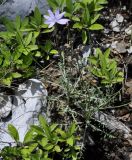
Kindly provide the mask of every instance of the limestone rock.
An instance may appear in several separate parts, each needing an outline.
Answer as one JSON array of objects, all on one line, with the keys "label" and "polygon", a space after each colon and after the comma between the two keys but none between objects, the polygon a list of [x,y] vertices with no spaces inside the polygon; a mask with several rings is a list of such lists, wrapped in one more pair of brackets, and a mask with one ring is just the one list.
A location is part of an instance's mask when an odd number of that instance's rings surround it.
[{"label": "limestone rock", "polygon": [[46,0],[5,0],[7,1],[3,0],[5,1],[0,5],[0,14],[2,16],[0,17],[5,16],[11,19],[14,19],[16,16],[17,15],[21,16],[23,18],[31,13],[32,9],[33,11],[35,7],[38,6],[38,8],[42,11],[40,12],[44,13],[47,7],[47,5]]},{"label": "limestone rock", "polygon": [[0,135],[0,139],[3,141],[0,141],[0,149],[9,144],[13,144],[14,140],[6,133],[8,124],[12,124],[13,125],[17,128],[20,135],[20,141],[23,141],[25,135],[28,129],[31,124],[37,124],[38,122],[38,115],[43,112],[44,113],[46,113],[46,103],[47,91],[43,85],[39,80],[33,79],[31,79],[25,84],[20,85],[18,89],[13,97],[13,102],[12,106],[8,106],[9,108],[13,108],[12,109],[11,111],[10,109],[11,115],[6,118],[4,118],[4,122],[0,122],[0,128],[1,130]]}]

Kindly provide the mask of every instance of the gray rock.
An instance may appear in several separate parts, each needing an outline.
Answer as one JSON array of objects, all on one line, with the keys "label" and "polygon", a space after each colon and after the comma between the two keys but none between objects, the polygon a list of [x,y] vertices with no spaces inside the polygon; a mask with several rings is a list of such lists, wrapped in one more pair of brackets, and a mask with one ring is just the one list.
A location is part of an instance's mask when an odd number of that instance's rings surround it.
[{"label": "gray rock", "polygon": [[88,45],[87,46],[86,45],[82,51],[82,61],[83,65],[87,65],[88,63],[88,58],[90,55],[92,51],[91,52],[91,47],[92,46]]},{"label": "gray rock", "polygon": [[20,142],[22,142],[26,133],[29,128],[30,125],[33,124],[38,124],[38,115],[43,112],[43,113],[46,117],[46,103],[47,91],[44,87],[42,83],[38,80],[34,79],[30,79],[26,84],[23,84],[19,86],[18,91],[16,91],[15,95],[13,98],[13,102],[12,106],[4,106],[7,107],[12,108],[10,117],[5,118],[4,120],[5,121],[0,123],[0,130],[1,128],[0,137],[0,149],[4,148],[3,147],[8,145],[9,143],[13,145],[13,139],[9,136],[7,132],[6,133],[8,124],[10,124],[14,125],[17,129],[19,133],[20,138]]},{"label": "gray rock", "polygon": [[114,41],[113,43],[112,41],[111,48],[113,49],[119,53],[126,53],[127,49],[126,51],[126,45],[123,41],[119,42],[118,41]]},{"label": "gray rock", "polygon": [[129,49],[127,49],[127,50],[130,55],[132,52],[132,47],[131,45]]},{"label": "gray rock", "polygon": [[113,41],[111,45],[111,48],[114,49],[116,48],[116,43],[117,45],[118,41]]},{"label": "gray rock", "polygon": [[119,24],[115,18],[110,24],[110,27],[113,28],[119,25]]},{"label": "gray rock", "polygon": [[104,34],[108,34],[110,31],[110,29],[108,29],[104,28],[104,32],[103,30]]},{"label": "gray rock", "polygon": [[118,43],[116,45],[116,49],[118,52],[119,53],[126,53],[127,49],[126,51],[126,44],[123,42]]},{"label": "gray rock", "polygon": [[14,19],[16,16],[17,15],[21,16],[23,18],[31,13],[32,10],[34,10],[35,6],[39,6],[37,7],[42,11],[40,12],[45,13],[46,11],[47,6],[46,1],[47,0],[4,0],[4,4],[3,2],[0,6],[0,15],[5,17],[5,16],[11,19]]},{"label": "gray rock", "polygon": [[9,115],[11,111],[13,106],[11,102],[12,100],[10,96],[5,96],[1,94],[0,97],[0,118],[5,118]]},{"label": "gray rock", "polygon": [[132,33],[132,25],[129,26],[129,27],[125,29],[125,33],[128,35],[131,35]]},{"label": "gray rock", "polygon": [[124,19],[124,18],[121,14],[117,14],[116,17],[117,22],[122,23]]},{"label": "gray rock", "polygon": [[114,32],[120,32],[120,29],[119,24],[115,18],[110,24],[110,26]]},{"label": "gray rock", "polygon": [[120,32],[120,28],[121,27],[117,26],[113,28],[113,31],[116,32]]}]

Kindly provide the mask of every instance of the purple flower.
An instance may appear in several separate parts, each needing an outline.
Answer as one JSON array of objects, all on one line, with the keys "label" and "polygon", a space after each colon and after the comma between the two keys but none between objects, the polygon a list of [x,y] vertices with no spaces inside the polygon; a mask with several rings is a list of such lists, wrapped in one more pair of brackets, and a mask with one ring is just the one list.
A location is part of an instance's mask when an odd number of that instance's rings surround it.
[{"label": "purple flower", "polygon": [[58,9],[57,11],[56,9],[55,14],[50,10],[48,10],[49,16],[45,15],[44,14],[44,18],[47,20],[45,20],[45,24],[46,24],[50,25],[47,27],[49,28],[53,27],[55,23],[62,24],[63,25],[68,23],[69,19],[63,18],[62,17],[64,16],[65,12],[60,13]]}]

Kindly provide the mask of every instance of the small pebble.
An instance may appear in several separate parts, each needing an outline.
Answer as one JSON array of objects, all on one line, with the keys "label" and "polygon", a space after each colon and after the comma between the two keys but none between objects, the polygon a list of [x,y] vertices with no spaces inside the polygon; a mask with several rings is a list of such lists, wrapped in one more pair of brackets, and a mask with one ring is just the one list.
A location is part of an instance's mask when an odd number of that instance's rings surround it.
[{"label": "small pebble", "polygon": [[116,32],[120,32],[120,28],[121,27],[117,26],[113,28],[113,31]]},{"label": "small pebble", "polygon": [[116,43],[117,45],[118,41],[113,41],[111,45],[111,48],[114,49],[116,48]]},{"label": "small pebble", "polygon": [[125,33],[128,35],[131,35],[132,33],[132,25],[129,26],[129,27],[125,29]]},{"label": "small pebble", "polygon": [[126,44],[123,42],[119,42],[121,43],[117,43],[116,46],[116,50],[120,53],[126,53],[127,49],[126,51]]},{"label": "small pebble", "polygon": [[116,17],[117,22],[122,23],[124,19],[124,18],[121,14],[117,14]]},{"label": "small pebble", "polygon": [[130,55],[132,52],[132,47],[131,45],[129,49],[127,49],[127,50]]},{"label": "small pebble", "polygon": [[111,28],[113,28],[119,25],[119,24],[116,20],[115,18],[110,24]]},{"label": "small pebble", "polygon": [[126,5],[125,7],[124,5],[122,9],[125,11],[126,9]]},{"label": "small pebble", "polygon": [[105,28],[104,31],[105,34],[107,34],[111,31],[110,30]]}]

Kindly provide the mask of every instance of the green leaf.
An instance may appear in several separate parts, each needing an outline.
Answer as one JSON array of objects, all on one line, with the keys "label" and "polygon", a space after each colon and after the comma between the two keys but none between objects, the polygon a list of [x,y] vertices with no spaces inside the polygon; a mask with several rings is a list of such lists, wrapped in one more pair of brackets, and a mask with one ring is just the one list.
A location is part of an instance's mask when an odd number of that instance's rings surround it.
[{"label": "green leaf", "polygon": [[72,16],[72,20],[75,21],[80,22],[80,18],[75,16]]},{"label": "green leaf", "polygon": [[94,24],[90,26],[89,29],[92,30],[101,30],[105,28],[101,25],[99,24],[98,24]]},{"label": "green leaf", "polygon": [[23,32],[27,32],[34,31],[34,29],[32,28],[20,28],[20,31]]},{"label": "green leaf", "polygon": [[103,9],[104,7],[104,6],[97,4],[96,3],[94,11],[99,11]]},{"label": "green leaf", "polygon": [[32,40],[33,34],[31,31],[30,34],[29,32],[25,39],[25,44],[26,46],[30,44]]},{"label": "green leaf", "polygon": [[70,126],[68,131],[70,136],[76,131],[76,127],[75,123],[72,123],[71,126]]},{"label": "green leaf", "polygon": [[77,160],[77,154],[73,149],[72,154],[72,160]]},{"label": "green leaf", "polygon": [[37,23],[37,25],[41,25],[41,19],[42,21],[41,17],[41,14],[38,8],[36,7],[35,6],[34,16]]},{"label": "green leaf", "polygon": [[47,0],[49,6],[55,10],[59,7],[56,1],[54,0]]},{"label": "green leaf", "polygon": [[109,48],[104,52],[105,58],[109,58],[110,52],[110,48]]},{"label": "green leaf", "polygon": [[33,34],[33,36],[35,39],[39,36],[40,32],[38,31],[34,31]]},{"label": "green leaf", "polygon": [[17,30],[19,30],[21,25],[21,21],[20,16],[16,16],[16,19],[14,23],[15,23],[15,26]]},{"label": "green leaf", "polygon": [[43,147],[44,147],[48,144],[48,140],[45,136],[44,138],[41,138],[43,139],[39,141],[39,144]]},{"label": "green leaf", "polygon": [[72,14],[73,10],[73,4],[72,0],[66,0],[66,6],[67,12],[68,12]]},{"label": "green leaf", "polygon": [[52,149],[54,146],[53,144],[48,144],[43,148],[48,151]]},{"label": "green leaf", "polygon": [[82,24],[77,22],[77,23],[74,24],[72,28],[82,29],[83,28]]},{"label": "green leaf", "polygon": [[85,6],[83,16],[82,14],[83,22],[84,24],[89,25],[90,18],[90,14],[88,9],[87,6]]},{"label": "green leaf", "polygon": [[58,128],[56,129],[56,133],[60,134],[63,139],[64,139],[68,136],[66,134],[62,129]]},{"label": "green leaf", "polygon": [[37,50],[38,49],[38,45],[28,45],[28,47],[27,48],[31,51]]},{"label": "green leaf", "polygon": [[37,51],[35,54],[36,57],[41,57],[41,52]]},{"label": "green leaf", "polygon": [[33,139],[33,135],[34,131],[32,129],[28,130],[28,131],[25,136],[24,139],[24,143],[27,143],[32,141]]},{"label": "green leaf", "polygon": [[48,25],[46,24],[41,24],[41,26],[39,27],[46,29],[44,28],[48,28]]},{"label": "green leaf", "polygon": [[13,54],[14,57],[13,58],[14,61],[18,60],[21,56],[23,54],[18,50],[16,50]]},{"label": "green leaf", "polygon": [[87,40],[87,32],[83,30],[82,33],[82,38],[83,44],[86,44]]},{"label": "green leaf", "polygon": [[[30,146],[21,149],[21,154],[22,154],[22,156],[24,158],[24,160],[29,160],[29,159],[27,159],[27,157],[29,157],[29,155],[31,155],[31,152],[33,152],[36,148],[39,145],[36,143],[31,144]],[[26,158],[26,159],[25,158]]]},{"label": "green leaf", "polygon": [[62,151],[63,150],[61,150],[59,145],[56,145],[54,148],[54,150],[58,153]]},{"label": "green leaf", "polygon": [[19,141],[19,134],[17,130],[13,125],[9,124],[8,127],[8,131],[12,138],[17,142]]},{"label": "green leaf", "polygon": [[25,29],[26,29],[29,24],[29,18],[27,17],[25,17],[21,23],[21,27],[20,29],[22,29],[22,28]]},{"label": "green leaf", "polygon": [[46,135],[49,139],[50,141],[51,139],[51,134],[48,124],[46,120],[43,116],[41,116],[40,114],[39,119],[40,124],[44,130]]},{"label": "green leaf", "polygon": [[4,40],[11,39],[15,36],[15,34],[11,32],[0,32],[0,37],[4,39]]},{"label": "green leaf", "polygon": [[115,79],[115,83],[118,83],[123,82],[124,78],[122,77],[118,77]]},{"label": "green leaf", "polygon": [[52,124],[50,127],[51,132],[53,132],[58,126],[58,124]]},{"label": "green leaf", "polygon": [[51,40],[47,40],[44,47],[44,51],[48,53],[48,51],[49,53],[52,47],[52,41]]},{"label": "green leaf", "polygon": [[81,30],[83,27],[81,23],[75,23],[72,28],[76,28]]},{"label": "green leaf", "polygon": [[71,137],[67,139],[67,144],[70,144],[68,145],[73,146],[74,142],[74,139],[72,135]]},{"label": "green leaf", "polygon": [[15,31],[14,24],[12,21],[6,18],[5,18],[3,22],[6,27],[6,29],[10,32],[14,32]]},{"label": "green leaf", "polygon": [[95,23],[100,16],[100,14],[96,14],[94,17],[94,18],[91,19],[91,24]]},{"label": "green leaf", "polygon": [[44,136],[44,132],[42,128],[38,126],[32,125],[31,124],[31,129],[39,135],[40,135]]},{"label": "green leaf", "polygon": [[107,4],[109,2],[106,0],[97,0],[97,3],[100,4]]},{"label": "green leaf", "polygon": [[15,37],[18,44],[23,45],[24,38],[22,33],[19,31],[17,31],[16,36],[17,37]]},{"label": "green leaf", "polygon": [[53,31],[54,29],[54,27],[50,28],[52,29],[47,28],[49,29],[46,29],[40,33],[49,33]]},{"label": "green leaf", "polygon": [[19,73],[17,72],[16,72],[15,73],[11,73],[12,77],[15,78],[19,78],[23,76]]},{"label": "green leaf", "polygon": [[12,81],[12,77],[7,77],[9,78],[5,78],[1,80],[1,84],[2,83],[5,85],[10,86]]},{"label": "green leaf", "polygon": [[50,53],[53,54],[58,54],[58,51],[56,50],[51,50]]},{"label": "green leaf", "polygon": [[75,146],[75,148],[74,146],[75,150],[80,150],[81,149],[80,146]]}]

